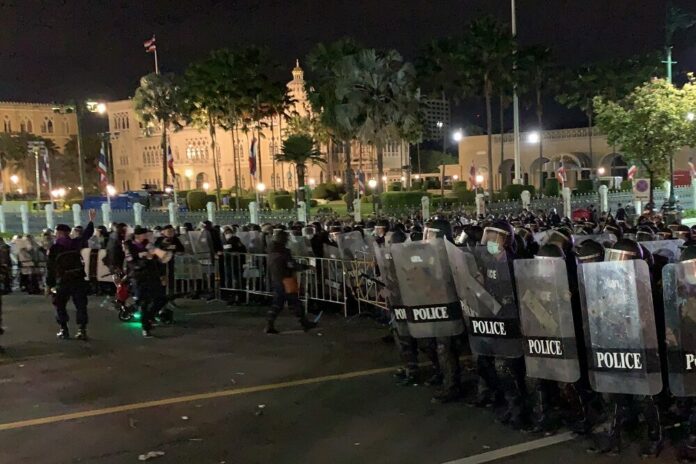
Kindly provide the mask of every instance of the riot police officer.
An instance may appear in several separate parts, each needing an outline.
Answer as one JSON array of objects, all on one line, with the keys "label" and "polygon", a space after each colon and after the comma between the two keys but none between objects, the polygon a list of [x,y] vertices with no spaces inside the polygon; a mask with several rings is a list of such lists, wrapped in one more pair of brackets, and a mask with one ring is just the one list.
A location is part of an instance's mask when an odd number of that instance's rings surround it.
[{"label": "riot police officer", "polygon": [[49,250],[47,265],[46,288],[52,295],[56,316],[60,329],[56,336],[60,339],[69,339],[68,323],[69,319],[66,308],[67,303],[71,297],[76,310],[76,321],[78,325],[77,340],[87,340],[87,326],[88,322],[87,305],[88,284],[85,280],[86,276],[80,250],[87,246],[87,240],[92,236],[94,229],[93,221],[96,216],[96,210],[88,210],[89,222],[79,237],[70,238],[71,228],[63,223],[56,227],[56,240]]}]

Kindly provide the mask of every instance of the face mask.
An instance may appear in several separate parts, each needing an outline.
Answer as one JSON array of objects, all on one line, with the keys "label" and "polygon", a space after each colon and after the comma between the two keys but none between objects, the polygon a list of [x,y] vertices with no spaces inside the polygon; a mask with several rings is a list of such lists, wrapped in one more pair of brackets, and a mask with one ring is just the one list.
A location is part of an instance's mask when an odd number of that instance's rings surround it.
[{"label": "face mask", "polygon": [[487,250],[491,255],[495,255],[499,253],[499,245],[498,243],[493,241],[489,241],[486,245]]},{"label": "face mask", "polygon": [[229,240],[230,239],[233,237],[233,234],[225,234],[225,239]]}]

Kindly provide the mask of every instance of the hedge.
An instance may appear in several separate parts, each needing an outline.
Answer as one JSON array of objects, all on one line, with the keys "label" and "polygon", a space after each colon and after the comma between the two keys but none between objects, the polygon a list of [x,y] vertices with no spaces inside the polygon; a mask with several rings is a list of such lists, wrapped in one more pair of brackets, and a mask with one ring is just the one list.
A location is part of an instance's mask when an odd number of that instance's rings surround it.
[{"label": "hedge", "polygon": [[423,180],[421,179],[416,179],[418,180],[413,180],[411,186],[409,190],[412,191],[424,191],[425,189],[425,184]]},{"label": "hedge", "polygon": [[546,179],[545,186],[544,194],[547,196],[559,196],[560,190],[559,181],[555,178]]},{"label": "hedge", "polygon": [[521,193],[526,190],[533,196],[536,191],[534,186],[530,185],[511,184],[505,186],[503,190],[508,200],[521,200]]},{"label": "hedge", "polygon": [[589,179],[582,179],[577,181],[576,193],[580,194],[591,193],[594,191],[594,185],[593,180]]},{"label": "hedge", "polygon": [[294,199],[289,195],[279,195],[277,194],[273,196],[273,199],[269,198],[269,202],[273,210],[285,210],[294,208]]},{"label": "hedge", "polygon": [[457,196],[458,196],[464,192],[468,192],[467,183],[464,181],[457,181],[452,183],[452,190],[456,197]]},{"label": "hedge", "polygon": [[400,182],[393,182],[389,184],[388,189],[389,192],[397,192],[402,191],[402,183]]},{"label": "hedge", "polygon": [[273,205],[274,204],[274,200],[276,196],[291,196],[290,192],[280,189],[281,190],[274,191],[270,191],[268,194],[268,200],[269,204]]},{"label": "hedge", "polygon": [[344,190],[342,185],[338,185],[329,181],[328,183],[323,183],[316,185],[312,192],[312,197],[314,198],[330,200],[331,201],[339,199]]},{"label": "hedge", "polygon": [[217,204],[217,196],[212,194],[207,194],[205,200],[206,206],[208,202],[213,202],[211,203]]},{"label": "hedge", "polygon": [[630,180],[623,180],[620,185],[620,189],[623,191],[632,191],[633,189],[633,182]]},{"label": "hedge", "polygon": [[428,178],[426,182],[426,188],[429,189],[439,189],[440,187],[440,182],[439,178]]},{"label": "hedge", "polygon": [[382,194],[381,201],[383,209],[387,211],[408,207],[421,207],[421,198],[424,196],[431,196],[427,193],[417,191],[398,192],[389,191]]},{"label": "hedge", "polygon": [[190,211],[203,210],[206,206],[206,199],[207,195],[205,191],[193,190],[188,192],[186,198],[187,206]]}]

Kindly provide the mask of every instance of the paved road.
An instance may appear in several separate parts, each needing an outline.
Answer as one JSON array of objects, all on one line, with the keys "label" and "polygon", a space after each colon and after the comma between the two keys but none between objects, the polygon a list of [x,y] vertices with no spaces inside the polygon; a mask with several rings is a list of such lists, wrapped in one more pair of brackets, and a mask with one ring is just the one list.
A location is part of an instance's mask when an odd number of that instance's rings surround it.
[{"label": "paved road", "polygon": [[[98,300],[92,299],[90,342],[55,341],[52,314],[44,298],[15,295],[5,298],[7,334],[1,340],[7,351],[0,358],[0,463],[136,463],[140,454],[158,450],[166,453],[152,463],[434,463],[472,464],[486,462],[531,463],[548,462],[613,464],[638,461],[636,449],[628,450],[623,457],[596,457],[585,454],[586,443],[565,434],[546,439],[514,432],[494,422],[491,412],[458,404],[432,405],[427,387],[395,387],[390,368],[396,364],[395,348],[380,341],[384,331],[369,320],[347,321],[338,316],[326,315],[318,331],[307,334],[297,330],[296,322],[288,316],[280,321],[281,336],[262,335],[264,308],[233,308],[217,303],[185,301],[176,327],[157,328],[157,339],[142,340],[137,326],[117,322],[115,314],[98,307]],[[656,462],[673,462],[668,452]]]}]

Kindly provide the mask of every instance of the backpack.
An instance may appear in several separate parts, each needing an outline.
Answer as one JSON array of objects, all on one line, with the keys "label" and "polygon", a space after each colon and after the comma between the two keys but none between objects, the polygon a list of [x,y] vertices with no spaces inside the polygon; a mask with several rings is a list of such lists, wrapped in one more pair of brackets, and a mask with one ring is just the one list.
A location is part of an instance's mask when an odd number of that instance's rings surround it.
[{"label": "backpack", "polygon": [[64,250],[59,253],[55,259],[56,271],[56,277],[59,282],[75,281],[84,279],[84,265],[80,251],[81,250]]}]

